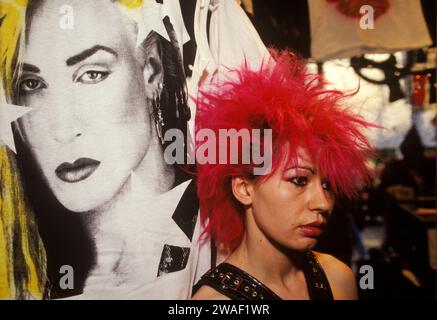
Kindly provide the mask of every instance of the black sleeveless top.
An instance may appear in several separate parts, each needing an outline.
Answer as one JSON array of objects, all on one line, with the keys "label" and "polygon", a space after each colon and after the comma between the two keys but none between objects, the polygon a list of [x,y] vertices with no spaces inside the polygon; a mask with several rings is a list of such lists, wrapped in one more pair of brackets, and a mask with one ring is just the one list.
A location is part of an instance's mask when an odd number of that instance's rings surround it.
[{"label": "black sleeveless top", "polygon": [[[281,298],[258,280],[249,274],[233,265],[226,263],[220,263],[217,267],[210,270],[205,274],[193,288],[193,295],[204,285],[210,286],[222,294],[233,300],[281,300]],[[327,278],[321,266],[313,252],[307,250],[303,257],[303,269],[311,301],[312,300],[333,300],[332,292]]]}]

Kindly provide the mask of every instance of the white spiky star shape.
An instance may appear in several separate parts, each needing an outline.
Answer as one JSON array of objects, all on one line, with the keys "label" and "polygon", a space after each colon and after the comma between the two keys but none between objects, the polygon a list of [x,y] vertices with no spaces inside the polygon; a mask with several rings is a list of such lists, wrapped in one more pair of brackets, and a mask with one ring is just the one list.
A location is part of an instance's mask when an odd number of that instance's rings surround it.
[{"label": "white spiky star shape", "polygon": [[10,104],[2,102],[0,106],[0,140],[9,147],[12,151],[16,153],[15,143],[14,142],[11,124],[19,118],[28,112],[31,111],[31,107],[24,107]]},{"label": "white spiky star shape", "polygon": [[148,0],[144,1],[141,9],[142,13],[141,17],[138,22],[139,24],[139,29],[138,33],[136,46],[139,47],[147,37],[152,30],[156,32],[170,42],[170,38],[169,37],[163,21],[163,5],[155,1],[157,0]]}]

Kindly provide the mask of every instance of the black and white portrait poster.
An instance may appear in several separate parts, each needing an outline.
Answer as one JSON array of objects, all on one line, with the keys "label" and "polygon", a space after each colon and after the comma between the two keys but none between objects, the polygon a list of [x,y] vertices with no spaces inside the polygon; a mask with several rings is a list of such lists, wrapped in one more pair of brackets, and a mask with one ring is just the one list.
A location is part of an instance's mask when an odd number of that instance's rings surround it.
[{"label": "black and white portrait poster", "polygon": [[[257,66],[268,52],[237,1],[219,0],[0,0],[1,82],[1,154],[2,226],[6,235],[1,237],[0,298],[155,299],[190,299],[193,284],[211,267],[211,243],[202,240],[195,183],[191,174],[189,155],[193,147],[192,131],[195,117],[194,98],[200,85],[218,77],[223,67],[239,66],[244,60]],[[164,152],[172,141],[166,134],[171,129],[182,136],[182,164],[169,161]]]}]

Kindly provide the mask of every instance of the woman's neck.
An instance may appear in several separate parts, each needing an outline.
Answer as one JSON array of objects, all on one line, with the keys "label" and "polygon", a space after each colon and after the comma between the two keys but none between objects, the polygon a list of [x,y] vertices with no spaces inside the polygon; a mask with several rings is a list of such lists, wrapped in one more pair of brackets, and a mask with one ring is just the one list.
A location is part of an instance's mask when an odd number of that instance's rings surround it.
[{"label": "woman's neck", "polygon": [[[97,253],[97,259],[96,268],[100,268],[103,273],[114,271],[115,265],[119,266],[123,264],[123,260],[129,260],[129,256],[123,254],[126,247],[131,252],[145,249],[143,242],[140,247],[136,248],[137,244],[138,235],[143,233],[145,228],[147,228],[147,222],[155,218],[151,215],[155,213],[147,210],[153,202],[160,195],[170,190],[174,183],[175,177],[174,168],[166,164],[163,158],[162,148],[157,139],[153,139],[154,143],[151,144],[146,155],[137,168],[135,168],[121,189],[111,201],[93,212],[87,213],[87,224],[94,239]],[[111,260],[106,253],[104,261],[101,254],[106,251],[111,251]]]},{"label": "woman's neck", "polygon": [[302,254],[299,252],[294,252],[284,249],[266,236],[257,226],[249,209],[245,220],[245,232],[242,240],[240,244],[230,255],[226,260],[226,262],[233,264],[250,274],[262,282],[271,289],[276,288],[291,288],[295,287],[297,277],[302,281],[303,272],[301,266],[301,260]]}]

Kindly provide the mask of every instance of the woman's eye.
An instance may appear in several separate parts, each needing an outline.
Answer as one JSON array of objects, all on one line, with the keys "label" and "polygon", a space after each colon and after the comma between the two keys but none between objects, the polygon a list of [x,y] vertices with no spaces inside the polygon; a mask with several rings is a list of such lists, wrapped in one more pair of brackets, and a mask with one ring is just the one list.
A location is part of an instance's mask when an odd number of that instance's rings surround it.
[{"label": "woman's eye", "polygon": [[100,71],[95,71],[91,70],[86,72],[82,75],[79,77],[77,81],[86,84],[93,84],[98,83],[102,81],[107,78],[110,73],[111,72],[104,71],[106,72]]},{"label": "woman's eye", "polygon": [[327,191],[332,191],[332,186],[330,182],[326,180],[325,179],[322,183],[322,188]]},{"label": "woman's eye", "polygon": [[308,182],[308,178],[304,176],[297,176],[299,177],[294,177],[290,179],[290,183],[291,182],[297,186],[301,187],[306,185]]},{"label": "woman's eye", "polygon": [[46,86],[43,81],[37,79],[33,79],[29,78],[30,79],[25,79],[20,82],[19,85],[20,92],[23,94],[27,94],[31,93],[40,89],[46,88]]}]

